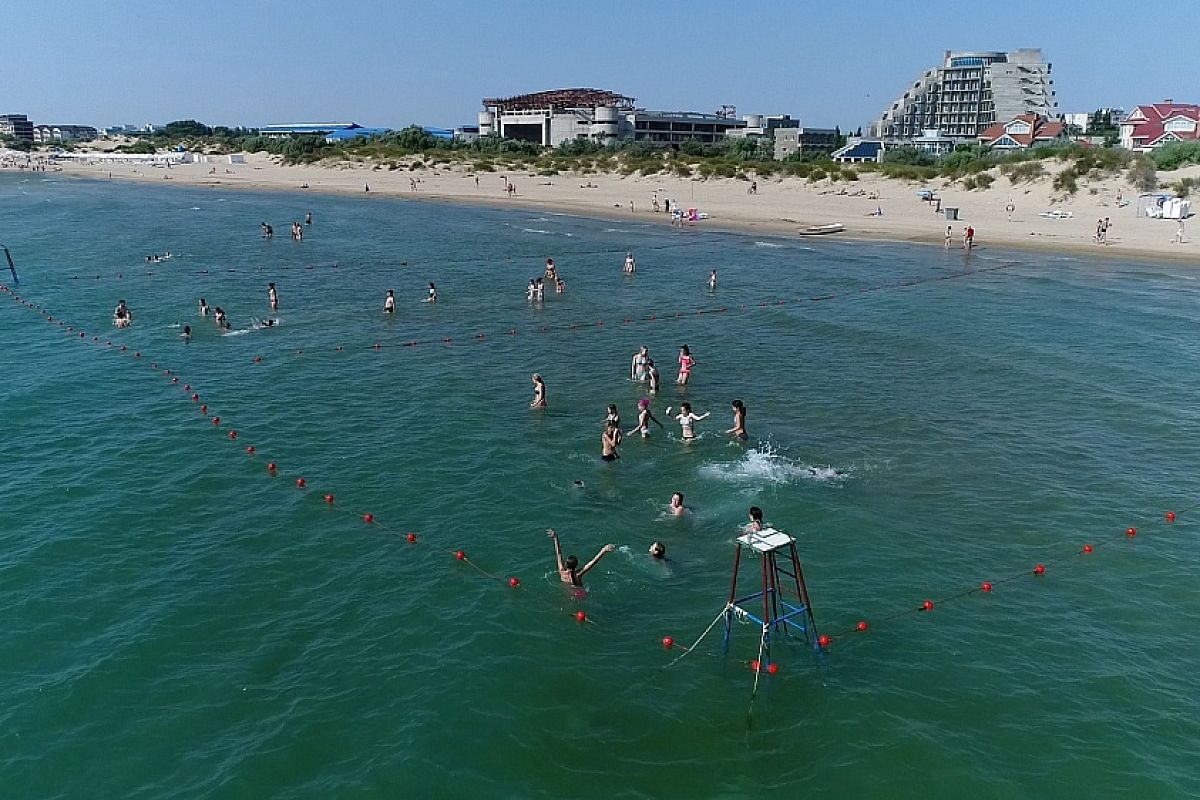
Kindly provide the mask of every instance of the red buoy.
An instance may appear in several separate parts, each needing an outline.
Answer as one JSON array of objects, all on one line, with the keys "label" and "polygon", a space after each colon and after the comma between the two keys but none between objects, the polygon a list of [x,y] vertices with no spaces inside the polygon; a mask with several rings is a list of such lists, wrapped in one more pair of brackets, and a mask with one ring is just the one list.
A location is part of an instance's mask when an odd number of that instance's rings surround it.
[{"label": "red buoy", "polygon": [[407,533],[406,540],[411,544],[416,543],[417,537],[415,533]]},{"label": "red buoy", "polygon": [[1136,528],[1130,527],[1125,532],[1128,537],[1132,537],[1136,536],[1137,532]]},{"label": "red buoy", "polygon": [[662,644],[664,648],[669,649],[673,648],[674,642],[673,638],[669,636],[662,637]]},{"label": "red buoy", "polygon": [[246,448],[246,452],[248,455],[252,455],[256,452],[254,446],[247,446]]},{"label": "red buoy", "polygon": [[367,513],[363,515],[363,522],[369,524],[374,522],[374,517],[372,513]]},{"label": "red buoy", "polygon": [[773,662],[767,666],[767,670],[768,674],[773,675],[777,674],[779,670],[778,664]]},{"label": "red buoy", "polygon": [[575,617],[579,623],[583,623],[587,621],[587,614],[581,610],[576,613]]},{"label": "red buoy", "polygon": [[1092,553],[1093,551],[1093,546],[1089,544],[1085,544],[1083,547],[1083,552],[1086,553]]},{"label": "red buoy", "polygon": [[992,583],[984,581],[980,587],[983,592],[991,592],[993,587]]},{"label": "red buoy", "polygon": [[930,611],[934,609],[934,604],[932,600],[926,600],[922,605],[922,609],[926,611]]},{"label": "red buoy", "polygon": [[829,646],[831,642],[831,638],[827,635],[822,634],[818,638],[817,643],[821,648],[825,648]]},{"label": "red buoy", "polygon": [[865,621],[859,621],[856,626],[856,630],[860,632],[866,632],[869,628],[869,624]]},{"label": "red buoy", "polygon": [[458,550],[455,554],[456,559],[461,561],[466,560],[466,553],[462,550]]},{"label": "red buoy", "polygon": [[1044,565],[1039,563],[1034,567],[1033,572],[1036,575],[1042,575],[1045,573],[1045,569]]},{"label": "red buoy", "polygon": [[277,466],[273,461],[266,466],[269,472],[273,473],[277,471]]},{"label": "red buoy", "polygon": [[1165,517],[1167,522],[1174,522],[1176,518],[1175,512],[1171,511],[1166,511]]},{"label": "red buoy", "polygon": [[301,477],[296,479],[296,486],[299,488],[305,488],[306,484],[305,478]]},{"label": "red buoy", "polygon": [[509,585],[513,588],[518,588],[520,585],[520,580],[514,576],[509,578]]},{"label": "red buoy", "polygon": [[236,440],[238,437],[238,432],[235,430],[229,432],[229,438],[232,440]]},{"label": "red buoy", "polygon": [[333,505],[335,501],[335,497],[331,493],[324,496],[325,502],[330,505]]}]

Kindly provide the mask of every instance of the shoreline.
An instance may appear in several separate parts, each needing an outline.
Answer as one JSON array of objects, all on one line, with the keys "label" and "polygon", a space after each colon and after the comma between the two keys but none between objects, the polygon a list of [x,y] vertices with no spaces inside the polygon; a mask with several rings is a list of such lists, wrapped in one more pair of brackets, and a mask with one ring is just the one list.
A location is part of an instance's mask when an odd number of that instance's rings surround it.
[{"label": "shoreline", "polygon": [[[499,188],[510,176],[497,172],[476,174],[461,166],[387,171],[361,165],[281,165],[269,156],[256,153],[223,174],[210,174],[215,165],[204,163],[142,169],[123,164],[63,164],[59,174],[83,178],[160,185],[166,182],[197,188],[277,191],[345,196],[367,194],[362,187],[370,185],[369,196],[572,214],[587,218],[671,225],[668,214],[652,212],[650,197],[688,197],[677,205],[711,214],[695,226],[738,234],[762,234],[794,240],[823,239],[941,246],[947,224],[952,228],[951,250],[961,250],[961,233],[968,224],[976,228],[976,245],[1034,253],[1200,265],[1200,244],[1188,239],[1182,244],[1170,244],[1176,221],[1135,218],[1133,203],[1113,207],[1104,199],[1119,192],[1136,199],[1136,192],[1116,178],[1092,186],[1087,197],[1074,197],[1067,203],[1077,209],[1090,203],[1094,208],[1075,211],[1071,219],[1045,219],[1028,211],[1041,206],[1064,207],[1050,198],[1048,182],[969,192],[939,180],[930,182],[945,206],[961,208],[960,219],[948,222],[915,196],[918,185],[863,172],[859,181],[819,185],[796,178],[762,179],[759,194],[748,194],[748,182],[735,179],[692,180],[664,175],[642,176],[511,173],[518,192],[510,197]],[[1113,218],[1114,243],[1104,246],[1094,243],[1094,218]],[[806,237],[798,235],[799,227],[830,223],[845,224],[843,233]],[[1005,197],[1019,207],[1010,222],[1004,209]]]}]

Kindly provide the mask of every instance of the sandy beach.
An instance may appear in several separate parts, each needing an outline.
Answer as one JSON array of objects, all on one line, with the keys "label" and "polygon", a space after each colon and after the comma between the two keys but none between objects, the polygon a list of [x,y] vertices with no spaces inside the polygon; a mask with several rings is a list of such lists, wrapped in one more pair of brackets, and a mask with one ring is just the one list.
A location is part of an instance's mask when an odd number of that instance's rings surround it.
[{"label": "sandy beach", "polygon": [[[1200,225],[1185,222],[1187,237],[1182,245],[1173,241],[1179,222],[1136,217],[1137,191],[1119,176],[1096,181],[1081,180],[1078,194],[1064,198],[1053,191],[1050,177],[1060,165],[1045,161],[1048,176],[1034,182],[1014,184],[995,170],[996,180],[988,190],[967,190],[942,177],[926,183],[905,182],[862,171],[858,181],[816,182],[795,178],[761,178],[756,194],[750,194],[748,181],[733,179],[689,179],[666,175],[624,177],[613,174],[543,176],[526,172],[478,173],[478,184],[468,165],[391,169],[363,164],[284,166],[276,156],[249,153],[244,164],[202,163],[157,167],[99,162],[63,165],[64,173],[86,177],[229,188],[363,194],[369,185],[370,195],[532,208],[584,215],[672,222],[668,214],[653,212],[653,198],[709,215],[695,225],[794,237],[806,226],[839,223],[846,227],[837,237],[943,244],[947,225],[952,225],[952,247],[961,247],[965,226],[974,227],[976,246],[994,246],[1129,258],[1181,260],[1200,263]],[[933,189],[944,207],[959,208],[958,221],[951,221],[917,196],[920,189]],[[1200,165],[1158,175],[1161,185],[1200,175]],[[1107,246],[1095,243],[1096,224],[1103,217],[1111,220]],[[1049,218],[1038,215],[1052,209],[1070,212],[1070,218]],[[516,185],[516,194],[510,197],[504,189],[507,180]],[[1005,208],[1012,202],[1011,221]],[[1118,208],[1118,191],[1124,200]]]}]

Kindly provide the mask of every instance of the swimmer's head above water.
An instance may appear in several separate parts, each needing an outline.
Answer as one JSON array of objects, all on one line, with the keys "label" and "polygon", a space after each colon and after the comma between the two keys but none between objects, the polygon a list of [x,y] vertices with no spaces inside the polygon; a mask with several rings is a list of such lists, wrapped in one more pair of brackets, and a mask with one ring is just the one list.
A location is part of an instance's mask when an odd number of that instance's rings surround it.
[{"label": "swimmer's head above water", "polygon": [[661,542],[655,541],[651,545],[648,551],[652,558],[660,560],[665,559],[665,555],[666,551],[665,547]]}]

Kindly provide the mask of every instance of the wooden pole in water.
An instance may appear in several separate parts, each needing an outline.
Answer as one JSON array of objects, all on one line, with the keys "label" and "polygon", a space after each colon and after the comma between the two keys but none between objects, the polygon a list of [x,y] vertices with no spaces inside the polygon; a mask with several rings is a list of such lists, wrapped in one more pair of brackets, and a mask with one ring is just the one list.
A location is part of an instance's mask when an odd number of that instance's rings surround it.
[{"label": "wooden pole in water", "polygon": [[0,249],[3,249],[7,262],[7,264],[12,274],[14,284],[19,284],[19,279],[16,271],[14,262],[8,247],[6,245],[0,244]]}]

